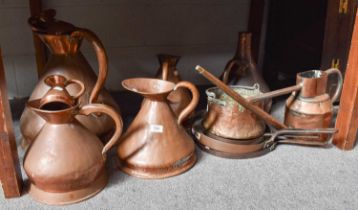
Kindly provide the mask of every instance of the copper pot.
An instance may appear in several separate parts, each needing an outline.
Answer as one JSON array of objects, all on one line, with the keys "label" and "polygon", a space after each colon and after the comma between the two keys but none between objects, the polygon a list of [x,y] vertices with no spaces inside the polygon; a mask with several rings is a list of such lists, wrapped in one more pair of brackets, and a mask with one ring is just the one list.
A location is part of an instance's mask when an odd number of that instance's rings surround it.
[{"label": "copper pot", "polygon": [[[325,71],[314,70],[303,72],[297,74],[297,84],[302,84],[302,89],[299,91],[293,92],[286,102],[285,119],[285,124],[290,127],[307,129],[318,128],[329,128],[332,120],[333,106],[333,102],[337,100],[342,88],[342,77],[341,72],[337,69],[329,69]],[[338,85],[335,93],[333,97],[330,97],[327,93],[327,82],[329,74],[336,74],[338,79]],[[326,140],[326,135],[322,135],[322,141]]]},{"label": "copper pot", "polygon": [[[121,139],[118,149],[118,156],[121,164],[120,169],[129,174],[137,177],[154,179],[157,178],[163,178],[179,174],[187,170],[193,166],[196,161],[195,148],[194,142],[182,126],[182,123],[195,108],[199,99],[199,93],[193,84],[183,81],[176,84],[164,80],[144,78],[125,79],[122,83],[123,87],[144,97],[141,108],[133,121]],[[179,88],[187,88],[192,94],[193,98],[189,105],[176,117],[174,113],[168,104],[167,98],[169,94]]]},{"label": "copper pot", "polygon": [[[50,88],[44,81],[49,75],[61,75],[72,80],[77,80],[83,82],[86,88],[84,94],[78,99],[81,106],[95,102],[109,105],[119,110],[115,102],[109,94],[103,87],[107,74],[107,56],[102,44],[95,34],[88,30],[78,28],[68,23],[54,19],[55,12],[46,11],[39,16],[30,17],[29,22],[33,31],[47,46],[51,54],[45,67],[46,73],[40,78],[38,83],[32,93],[29,100],[40,99],[47,93]],[[44,120],[34,112],[30,110],[26,107],[20,119],[20,128],[24,138],[27,143],[31,143],[35,138],[45,124]],[[77,116],[76,118],[87,128],[98,136],[104,135],[111,131],[114,127],[113,121],[108,116],[104,115],[98,116],[93,115],[89,116]],[[84,38],[91,43],[95,50],[99,64],[98,77],[97,77],[79,49]],[[80,91],[80,86],[72,85],[67,87],[69,94],[74,95]]]},{"label": "copper pot", "polygon": [[[216,87],[206,89],[207,98],[208,102],[207,113],[203,121],[203,127],[209,132],[221,137],[233,139],[251,139],[259,137],[263,135],[266,127],[264,121],[260,119],[257,115],[248,110],[228,96],[220,89]],[[261,95],[260,89],[258,84],[251,87],[247,86],[229,86],[235,91],[245,98],[252,96]],[[257,101],[252,104],[261,108],[265,107],[263,101]]]},{"label": "copper pot", "polygon": [[[24,169],[30,181],[30,185],[29,194],[36,200],[47,204],[56,205],[68,204],[81,201],[94,195],[104,188],[107,182],[107,174],[105,168],[106,152],[114,145],[121,135],[122,129],[122,120],[116,111],[108,105],[98,104],[91,104],[85,105],[80,108],[78,103],[73,106],[64,102],[49,101],[45,104],[41,104],[41,99],[32,100],[27,103],[27,108],[34,112],[45,121],[40,131],[27,151],[24,160]],[[77,121],[75,117],[81,115],[87,116],[93,113],[101,113],[111,117],[115,124],[115,132],[106,145],[103,145],[99,138]]]},{"label": "copper pot", "polygon": [[[163,54],[159,54],[158,59],[160,63],[160,67],[158,70],[157,74],[157,78],[160,78],[164,80],[172,82],[176,84],[182,80],[176,66],[180,59],[180,56],[176,56]],[[183,88],[179,88],[169,94],[168,98],[169,104],[172,109],[176,115],[177,116],[179,116],[180,112],[186,107],[187,107],[191,100],[191,96],[189,91]]]}]

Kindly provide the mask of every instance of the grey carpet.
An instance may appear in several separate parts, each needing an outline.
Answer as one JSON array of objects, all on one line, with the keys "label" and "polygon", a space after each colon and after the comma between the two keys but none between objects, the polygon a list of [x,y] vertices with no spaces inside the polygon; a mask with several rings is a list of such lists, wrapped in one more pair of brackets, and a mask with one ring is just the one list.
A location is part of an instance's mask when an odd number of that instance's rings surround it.
[{"label": "grey carpet", "polygon": [[[358,209],[358,149],[347,152],[341,151],[335,148],[317,148],[287,145],[280,145],[272,152],[259,158],[240,160],[225,159],[213,156],[197,149],[199,159],[197,164],[190,170],[182,175],[162,180],[143,180],[129,176],[117,170],[116,165],[116,160],[113,155],[109,161],[110,181],[106,188],[93,198],[77,204],[61,207],[68,209],[209,209],[352,209]],[[6,200],[0,197],[0,209],[59,209],[59,207],[48,206],[35,202],[26,194],[19,198]],[[283,112],[282,103],[275,106],[274,115],[281,117]],[[24,152],[20,152],[22,157]]]}]

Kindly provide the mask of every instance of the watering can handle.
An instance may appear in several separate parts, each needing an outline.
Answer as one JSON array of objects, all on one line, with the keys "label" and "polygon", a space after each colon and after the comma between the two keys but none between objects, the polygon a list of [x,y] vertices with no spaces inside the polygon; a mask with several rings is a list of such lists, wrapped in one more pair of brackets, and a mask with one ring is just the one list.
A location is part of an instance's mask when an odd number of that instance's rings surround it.
[{"label": "watering can handle", "polygon": [[235,59],[233,59],[229,61],[223,73],[222,77],[222,81],[226,84],[228,84],[229,80],[229,77],[231,73],[234,69],[235,68],[233,68],[236,63],[237,65],[237,60]]},{"label": "watering can handle", "polygon": [[84,38],[90,43],[91,43],[96,53],[97,58],[99,67],[97,80],[89,98],[89,103],[93,103],[97,101],[99,93],[103,87],[108,73],[108,69],[107,56],[102,43],[99,39],[94,33],[89,30],[85,29],[80,29],[71,33],[71,37],[80,39]]},{"label": "watering can handle", "polygon": [[338,80],[338,82],[336,90],[334,94],[331,98],[332,103],[336,101],[337,100],[340,93],[342,89],[343,79],[342,75],[339,69],[335,68],[331,68],[325,71],[325,73],[329,74],[327,75],[333,74],[337,74]]},{"label": "watering can handle", "polygon": [[181,87],[186,88],[191,92],[192,96],[191,102],[188,105],[188,106],[183,109],[180,113],[178,117],[178,124],[181,125],[186,118],[193,112],[197,105],[199,101],[199,92],[196,87],[191,83],[186,81],[182,81],[178,83],[177,83],[175,87],[174,86],[174,91]]},{"label": "watering can handle", "polygon": [[114,109],[107,105],[103,104],[98,104],[94,103],[92,104],[88,104],[84,106],[79,110],[79,114],[82,115],[86,115],[86,116],[92,113],[97,113],[99,112],[107,115],[112,118],[115,124],[115,129],[114,133],[110,139],[104,146],[102,150],[102,155],[105,160],[106,158],[106,154],[109,149],[118,141],[122,133],[123,127],[123,122],[121,117],[120,116]]}]

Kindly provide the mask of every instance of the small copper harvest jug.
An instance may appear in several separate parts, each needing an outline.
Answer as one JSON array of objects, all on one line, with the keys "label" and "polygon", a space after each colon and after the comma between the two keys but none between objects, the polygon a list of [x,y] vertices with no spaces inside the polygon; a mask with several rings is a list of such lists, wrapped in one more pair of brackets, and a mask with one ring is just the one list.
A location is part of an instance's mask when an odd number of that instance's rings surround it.
[{"label": "small copper harvest jug", "polygon": [[[181,173],[192,167],[196,161],[195,148],[194,142],[185,130],[181,125],[184,120],[188,117],[195,108],[199,99],[199,95],[198,91],[193,84],[183,81],[177,84],[159,79],[140,78],[126,79],[122,83],[123,87],[144,97],[141,108],[137,115],[120,141],[118,149],[118,154],[120,162],[120,169],[129,174],[139,177],[152,179],[170,177]],[[178,119],[175,115],[173,111],[168,104],[167,99],[168,95],[181,87],[189,89],[192,94],[192,100],[186,108],[180,113]]]},{"label": "small copper harvest jug", "polygon": [[[103,87],[107,74],[107,56],[102,44],[95,34],[88,30],[75,27],[72,24],[54,19],[55,14],[54,10],[47,10],[38,16],[29,17],[29,23],[33,31],[49,49],[50,55],[44,68],[45,72],[39,80],[39,82],[34,89],[29,99],[30,100],[41,98],[51,88],[43,80],[50,75],[61,75],[69,79],[83,82],[86,88],[84,93],[78,100],[81,106],[90,103],[101,103],[109,105],[119,110],[115,102],[109,94]],[[20,119],[20,129],[27,144],[31,143],[39,132],[45,123],[43,119],[32,111],[26,107]],[[113,122],[108,116],[104,115],[99,116],[91,115],[89,116],[77,116],[76,118],[87,128],[92,132],[99,136],[103,136],[110,132],[114,127]],[[88,40],[92,45],[95,50],[99,67],[98,78],[87,61],[80,51],[81,44],[84,39]],[[79,93],[79,85],[71,85],[67,87],[69,94]]]},{"label": "small copper harvest jug", "polygon": [[[157,78],[160,78],[164,80],[172,82],[176,84],[182,80],[176,66],[179,61],[180,57],[178,56],[169,55],[163,54],[159,54],[158,59],[160,63],[160,67],[158,70],[157,74]],[[169,104],[172,109],[176,115],[176,116],[180,116],[179,115],[184,108],[187,107],[191,100],[191,96],[189,91],[183,88],[179,88],[169,94],[168,98]]]},{"label": "small copper harvest jug", "polygon": [[[46,122],[27,151],[24,160],[24,169],[30,180],[30,186],[29,193],[35,200],[52,205],[60,205],[78,202],[93,196],[105,187],[107,180],[107,175],[105,167],[106,153],[118,140],[122,131],[122,120],[116,111],[109,106],[101,104],[88,104],[80,108],[78,103],[71,105],[62,101],[48,101],[43,105],[40,98],[27,102],[27,108],[34,112]],[[87,116],[93,113],[100,113],[105,114],[111,117],[115,124],[115,131],[112,137],[105,146],[98,137],[78,122],[75,117],[79,115]]]},{"label": "small copper harvest jug", "polygon": [[[315,70],[308,71],[297,74],[297,84],[301,84],[302,87],[300,91],[293,92],[286,102],[285,120],[285,124],[290,127],[295,128],[309,129],[318,128],[326,128],[330,127],[332,117],[333,107],[332,103],[338,98],[342,88],[342,76],[340,70],[331,68],[325,71]],[[329,74],[336,74],[338,78],[338,83],[336,91],[332,99],[327,93],[327,82]],[[323,137],[321,141],[325,140]]]}]

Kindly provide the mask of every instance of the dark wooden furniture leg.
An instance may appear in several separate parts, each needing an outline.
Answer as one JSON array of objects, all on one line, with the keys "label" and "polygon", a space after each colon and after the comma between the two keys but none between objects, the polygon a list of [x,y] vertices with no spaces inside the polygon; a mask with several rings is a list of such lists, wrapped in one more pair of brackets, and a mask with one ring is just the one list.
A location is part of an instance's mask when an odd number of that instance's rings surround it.
[{"label": "dark wooden furniture leg", "polygon": [[[33,39],[35,50],[38,77],[40,77],[44,72],[44,68],[46,61],[46,52],[45,47],[41,40],[40,39],[34,32],[33,35]],[[42,1],[40,0],[29,0],[30,8],[30,12],[31,16],[40,14],[40,13],[42,10]]]},{"label": "dark wooden furniture leg", "polygon": [[251,0],[250,11],[248,29],[248,31],[252,33],[252,51],[253,57],[257,63],[259,60],[259,53],[261,40],[262,28],[264,17],[265,4],[265,0]]},{"label": "dark wooden furniture leg", "polygon": [[343,89],[340,101],[340,107],[338,113],[336,124],[336,128],[338,129],[338,133],[334,137],[333,141],[336,146],[341,149],[348,150],[353,148],[357,139],[358,119],[358,12],[356,16],[354,29],[350,48],[347,67],[344,80]]},{"label": "dark wooden furniture leg", "polygon": [[8,198],[13,197],[17,197],[21,195],[22,186],[22,182],[21,171],[18,156],[16,143],[15,136],[13,131],[13,127],[10,108],[8,99],[4,68],[2,60],[1,49],[0,50],[0,113],[0,174],[0,178],[5,197]]}]

